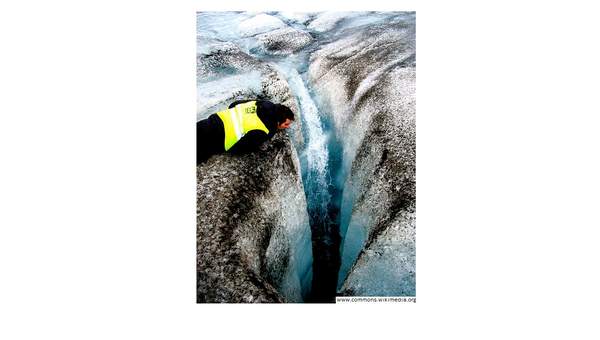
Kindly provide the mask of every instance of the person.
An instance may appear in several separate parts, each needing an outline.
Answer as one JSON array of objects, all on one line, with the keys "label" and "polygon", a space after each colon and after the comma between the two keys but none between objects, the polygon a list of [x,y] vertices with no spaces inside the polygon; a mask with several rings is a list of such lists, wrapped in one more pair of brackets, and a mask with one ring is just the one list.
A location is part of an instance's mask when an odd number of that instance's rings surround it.
[{"label": "person", "polygon": [[197,122],[197,165],[204,162],[213,155],[228,152],[236,154],[240,154],[256,150],[264,142],[272,138],[277,131],[289,128],[294,118],[293,112],[285,105],[273,103],[267,100],[260,100],[242,100],[231,103],[228,109],[212,114],[207,118]]}]

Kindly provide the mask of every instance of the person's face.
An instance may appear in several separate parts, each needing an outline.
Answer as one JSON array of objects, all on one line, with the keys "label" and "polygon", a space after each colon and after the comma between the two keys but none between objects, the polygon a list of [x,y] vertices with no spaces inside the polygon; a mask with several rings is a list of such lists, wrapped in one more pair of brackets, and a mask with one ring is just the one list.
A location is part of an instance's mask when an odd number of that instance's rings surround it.
[{"label": "person's face", "polygon": [[292,122],[292,120],[288,119],[286,119],[286,121],[282,123],[281,122],[278,126],[278,129],[285,129],[289,128]]}]

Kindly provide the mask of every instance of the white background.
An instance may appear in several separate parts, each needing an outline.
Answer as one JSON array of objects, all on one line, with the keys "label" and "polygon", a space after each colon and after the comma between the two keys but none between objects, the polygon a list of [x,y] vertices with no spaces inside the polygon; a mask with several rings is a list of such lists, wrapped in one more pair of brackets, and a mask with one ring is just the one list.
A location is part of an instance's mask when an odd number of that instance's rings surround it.
[{"label": "white background", "polygon": [[[168,1],[104,1],[91,4],[80,1],[3,1],[0,10],[0,339],[193,339],[266,338],[451,339],[598,339],[599,268],[599,125],[598,82],[600,78],[597,11],[583,1],[547,2],[502,1],[492,5],[479,1],[396,2],[372,1],[338,4],[322,1],[283,2],[245,1],[186,2]],[[195,53],[196,11],[213,9],[362,10],[416,10],[418,63],[417,146],[417,304],[273,305],[195,305]]]}]

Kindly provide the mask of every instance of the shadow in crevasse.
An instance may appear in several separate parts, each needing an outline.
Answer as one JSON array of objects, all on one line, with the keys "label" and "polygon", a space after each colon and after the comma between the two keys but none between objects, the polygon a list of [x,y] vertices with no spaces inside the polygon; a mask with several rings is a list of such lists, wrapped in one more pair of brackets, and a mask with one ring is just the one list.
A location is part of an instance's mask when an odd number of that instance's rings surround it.
[{"label": "shadow in crevasse", "polygon": [[[339,271],[341,262],[340,251],[340,210],[342,195],[343,174],[341,169],[342,161],[341,146],[333,136],[329,140],[327,149],[329,153],[327,169],[328,169],[327,180],[328,178],[327,195],[319,194],[320,190],[316,192],[309,189],[306,193],[312,234],[313,262],[313,280],[310,294],[306,302],[313,303],[335,303]],[[323,126],[325,131],[329,131],[332,127],[327,120],[323,119]],[[312,183],[307,183],[310,188]]]}]

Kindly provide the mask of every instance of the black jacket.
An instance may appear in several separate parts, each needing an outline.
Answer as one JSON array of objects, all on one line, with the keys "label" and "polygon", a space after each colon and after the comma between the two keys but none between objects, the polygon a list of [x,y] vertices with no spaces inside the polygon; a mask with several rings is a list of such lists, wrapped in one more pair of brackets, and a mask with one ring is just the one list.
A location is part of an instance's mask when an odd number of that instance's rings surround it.
[{"label": "black jacket", "polygon": [[[264,142],[272,138],[277,131],[278,122],[276,121],[275,108],[272,102],[264,100],[256,100],[257,110],[257,114],[260,119],[265,125],[269,131],[269,135],[261,130],[252,130],[247,133],[235,144],[230,148],[229,152],[236,153],[243,153],[255,150]],[[251,101],[249,100],[240,100],[232,103],[228,106],[231,108],[239,104]]]},{"label": "black jacket", "polygon": [[[207,159],[212,155],[225,152],[224,147],[225,136],[223,123],[217,114],[213,114],[205,119],[197,122],[197,164]],[[272,102],[264,100],[256,100],[257,110],[257,114],[269,131],[267,135],[264,131],[258,130],[252,130],[247,133],[235,144],[227,152],[239,154],[255,150],[264,142],[272,138],[277,131],[277,123],[274,104]],[[247,102],[252,100],[240,100],[230,104],[229,109],[241,103]]]}]

